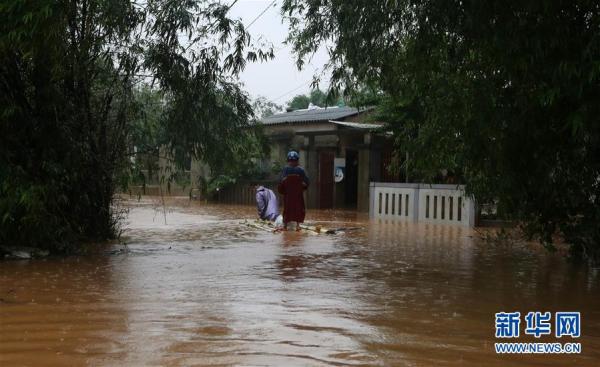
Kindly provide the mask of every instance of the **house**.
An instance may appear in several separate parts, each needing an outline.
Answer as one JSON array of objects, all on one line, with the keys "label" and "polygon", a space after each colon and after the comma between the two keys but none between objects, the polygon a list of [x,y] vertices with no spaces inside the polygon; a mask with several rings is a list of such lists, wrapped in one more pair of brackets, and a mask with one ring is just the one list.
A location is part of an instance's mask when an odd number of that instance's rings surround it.
[{"label": "house", "polygon": [[[404,176],[400,174],[392,174],[388,169],[392,161],[392,137],[382,130],[383,124],[367,122],[374,108],[360,108],[335,106],[323,108],[311,105],[308,109],[302,109],[273,115],[256,122],[263,125],[263,133],[270,141],[270,155],[257,163],[264,172],[278,172],[286,163],[287,152],[292,149],[300,152],[300,165],[304,167],[312,183],[306,193],[306,204],[309,209],[353,209],[363,212],[369,212],[369,198],[370,182],[404,182]],[[234,204],[254,204],[253,184],[260,183],[275,189],[279,174],[271,173],[270,177],[260,182],[238,182],[231,187],[225,188],[218,193],[218,201]],[[192,196],[199,189],[197,185],[201,178],[210,177],[211,172],[207,165],[193,160],[191,170]]]},{"label": "house", "polygon": [[306,109],[272,115],[260,121],[264,128],[264,133],[272,142],[271,154],[266,163],[284,165],[287,152],[292,148],[300,153],[300,163],[305,169],[311,181],[311,186],[306,194],[307,207],[323,209],[340,208],[349,208],[364,212],[369,211],[369,185],[371,181],[390,182],[398,182],[403,178],[398,175],[392,175],[387,169],[392,159],[392,143],[390,137],[381,131],[383,124],[367,123],[368,117],[373,108],[333,107],[322,108],[312,106]]}]

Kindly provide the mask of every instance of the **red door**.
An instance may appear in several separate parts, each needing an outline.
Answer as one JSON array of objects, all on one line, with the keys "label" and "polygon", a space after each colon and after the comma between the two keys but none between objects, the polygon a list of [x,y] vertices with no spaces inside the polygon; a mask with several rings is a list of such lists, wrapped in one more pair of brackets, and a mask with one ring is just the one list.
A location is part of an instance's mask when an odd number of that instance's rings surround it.
[{"label": "red door", "polygon": [[328,209],[333,208],[334,171],[334,152],[330,151],[323,151],[319,153],[319,180],[318,184],[319,188],[319,207],[322,209]]}]

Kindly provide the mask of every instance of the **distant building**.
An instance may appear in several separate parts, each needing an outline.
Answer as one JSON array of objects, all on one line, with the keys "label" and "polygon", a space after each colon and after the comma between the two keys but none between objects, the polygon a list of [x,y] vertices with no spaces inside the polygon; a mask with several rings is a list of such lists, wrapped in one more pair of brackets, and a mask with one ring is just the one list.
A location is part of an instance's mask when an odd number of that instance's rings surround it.
[{"label": "distant building", "polygon": [[[404,176],[391,174],[388,169],[392,161],[392,138],[382,130],[383,124],[366,122],[373,108],[331,107],[323,108],[312,105],[305,109],[276,114],[265,118],[257,122],[263,125],[263,131],[271,143],[270,156],[257,163],[265,172],[271,172],[270,178],[260,183],[274,189],[279,176],[275,172],[281,170],[286,163],[287,152],[292,149],[300,152],[300,165],[304,167],[311,181],[311,185],[306,194],[307,208],[330,209],[338,208],[353,209],[363,212],[369,212],[369,192],[370,182],[404,182]],[[255,201],[252,182],[238,182],[232,187],[224,188],[218,195],[218,201],[235,204],[251,204]],[[197,184],[202,178],[207,179],[212,174],[206,164],[195,161],[191,164],[192,194],[197,190]]]},{"label": "distant building", "polygon": [[[265,118],[257,122],[263,125],[263,131],[271,143],[271,155],[256,163],[265,172],[270,172],[270,177],[260,183],[275,189],[278,178],[277,171],[281,170],[286,163],[287,152],[292,148],[300,153],[300,165],[304,167],[311,180],[311,185],[306,194],[307,208],[330,209],[338,208],[353,209],[363,212],[369,211],[369,185],[371,181],[384,182],[403,182],[404,178],[401,174],[391,174],[388,168],[392,162],[392,137],[383,131],[384,124],[367,122],[373,108],[333,107],[323,108],[311,105],[306,109],[276,114]],[[253,204],[254,194],[251,182],[238,182],[234,186],[225,188],[218,192],[217,199],[222,202],[237,204]],[[192,193],[198,190],[198,182],[209,177],[211,173],[207,165],[199,162],[192,162]]]},{"label": "distant building", "polygon": [[307,207],[312,208],[328,209],[333,208],[353,208],[365,212],[369,210],[369,185],[370,181],[391,182],[399,182],[402,177],[392,175],[387,169],[391,162],[392,154],[392,140],[381,131],[382,124],[365,122],[372,108],[360,109],[349,107],[335,107],[321,108],[312,106],[307,109],[281,113],[262,119],[265,135],[269,137],[272,143],[271,156],[263,164],[284,164],[287,151],[296,149],[300,154],[300,163],[306,170],[311,180],[311,186],[307,193]]}]

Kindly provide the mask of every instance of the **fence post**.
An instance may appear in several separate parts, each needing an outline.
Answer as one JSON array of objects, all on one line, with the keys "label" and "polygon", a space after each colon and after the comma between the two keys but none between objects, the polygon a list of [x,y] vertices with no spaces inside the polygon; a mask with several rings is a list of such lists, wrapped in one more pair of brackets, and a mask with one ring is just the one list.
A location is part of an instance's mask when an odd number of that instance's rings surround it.
[{"label": "fence post", "polygon": [[419,189],[418,187],[413,189],[413,202],[414,200],[413,207],[413,213],[412,211],[413,219],[413,223],[417,223],[419,219],[419,206],[420,202],[419,197]]},{"label": "fence post", "polygon": [[375,213],[374,212],[374,207],[375,197],[374,199],[375,191],[375,187],[376,183],[374,182],[370,182],[369,189],[369,217],[370,219],[374,218]]}]

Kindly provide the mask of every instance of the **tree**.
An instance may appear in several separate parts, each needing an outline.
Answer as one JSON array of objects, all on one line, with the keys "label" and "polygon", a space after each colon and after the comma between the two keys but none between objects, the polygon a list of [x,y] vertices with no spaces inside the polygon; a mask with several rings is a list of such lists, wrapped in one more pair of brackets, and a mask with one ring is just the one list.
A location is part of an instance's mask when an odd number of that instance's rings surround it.
[{"label": "tree", "polygon": [[[345,96],[346,103],[351,106],[358,107],[381,107],[385,104],[387,95],[382,91],[375,87],[361,86],[355,89],[348,89],[348,95]],[[380,108],[378,112],[383,115],[384,111]],[[375,116],[379,118],[381,116]]]},{"label": "tree", "polygon": [[324,93],[324,92],[317,88],[318,89],[313,89],[310,93],[310,103],[311,103],[316,106],[322,107],[326,107],[328,104],[327,94]]},{"label": "tree", "polygon": [[273,58],[272,50],[255,49],[241,21],[228,18],[229,7],[216,2],[152,0],[141,2],[122,0],[94,1],[82,0],[40,1],[2,0],[0,4],[0,105],[2,112],[0,116],[0,245],[25,244],[57,251],[71,251],[80,241],[105,239],[115,235],[118,222],[113,203],[117,175],[128,170],[130,162],[129,141],[138,139],[134,125],[143,111],[134,91],[142,84],[161,90],[159,97],[147,96],[161,107],[151,125],[176,161],[183,164],[191,155],[216,167],[226,166],[248,152],[252,132],[246,128],[253,111],[247,95],[234,80],[248,62]]},{"label": "tree", "polygon": [[254,112],[256,118],[261,119],[271,116],[277,112],[282,110],[282,106],[279,105],[269,100],[262,96],[260,96],[254,100],[253,105],[252,103]]},{"label": "tree", "polygon": [[292,100],[288,102],[288,108],[295,109],[306,109],[312,103],[314,106],[323,107],[331,106],[335,100],[335,95],[329,95],[325,93],[318,88],[311,90],[310,95],[296,95]]},{"label": "tree", "polygon": [[520,221],[529,235],[549,245],[557,233],[570,243],[573,255],[581,254],[600,261],[600,125],[598,121],[600,89],[600,71],[596,61],[600,55],[600,7],[593,1],[545,1],[541,0],[473,2],[463,1],[342,1],[286,0],[282,6],[291,23],[290,39],[300,62],[326,41],[334,44],[330,48],[332,85],[334,89],[352,89],[360,85],[375,85],[387,94],[386,115],[394,130],[399,149],[411,151],[412,167],[426,180],[443,167],[460,173],[469,190],[482,202],[498,200],[513,219]]},{"label": "tree", "polygon": [[306,95],[296,95],[292,100],[288,102],[288,108],[295,109],[293,110],[300,109],[304,109],[308,108],[310,102],[310,98]]}]

